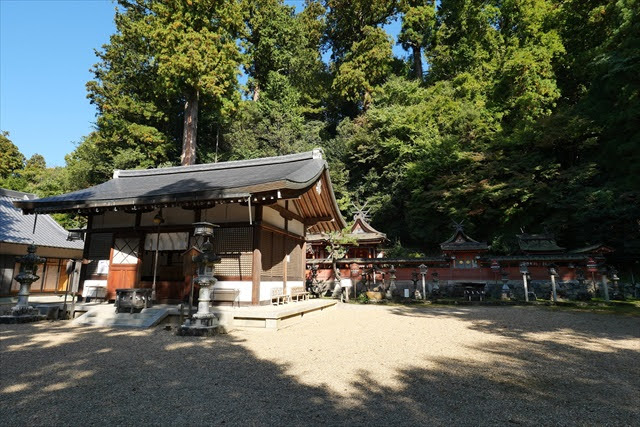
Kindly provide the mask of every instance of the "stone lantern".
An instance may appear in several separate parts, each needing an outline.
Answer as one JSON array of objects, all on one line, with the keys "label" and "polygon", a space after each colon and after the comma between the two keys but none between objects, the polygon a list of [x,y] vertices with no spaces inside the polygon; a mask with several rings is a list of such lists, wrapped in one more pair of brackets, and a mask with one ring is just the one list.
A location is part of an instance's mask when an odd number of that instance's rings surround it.
[{"label": "stone lantern", "polygon": [[396,278],[397,278],[396,274],[396,270],[393,264],[391,267],[389,271],[390,279],[390,284],[386,294],[387,299],[390,299],[397,294]]},{"label": "stone lantern", "polygon": [[439,293],[440,288],[439,285],[439,274],[438,272],[434,272],[432,273],[433,287],[433,292],[435,293]]},{"label": "stone lantern", "polygon": [[414,295],[414,299],[421,299],[420,293],[418,289],[418,272],[415,271],[411,273],[413,285]]},{"label": "stone lantern", "polygon": [[36,255],[36,246],[32,244],[28,246],[26,255],[16,258],[16,262],[20,262],[20,272],[16,275],[15,280],[20,283],[20,287],[18,295],[18,301],[16,306],[12,307],[10,313],[0,316],[1,323],[19,323],[43,320],[45,316],[40,315],[38,310],[28,304],[31,284],[40,278],[37,274],[38,264],[43,264],[47,260]]},{"label": "stone lantern", "polygon": [[614,284],[613,289],[614,287],[614,290],[613,299],[618,300],[624,300],[624,292],[622,288],[619,284],[619,280],[620,280],[617,274],[617,270],[613,267],[611,267],[608,273],[610,280],[612,280]]},{"label": "stone lantern", "polygon": [[211,234],[204,234],[208,238],[202,247],[202,252],[192,258],[194,263],[197,267],[197,277],[193,282],[199,286],[198,309],[196,313],[182,325],[179,331],[179,335],[186,335],[207,336],[215,334],[217,332],[219,324],[217,317],[210,310],[210,304],[213,287],[218,280],[214,277],[215,271],[215,264],[221,263],[221,258],[213,252],[213,245],[210,240]]},{"label": "stone lantern", "polygon": [[511,298],[511,290],[508,284],[509,280],[509,273],[506,271],[502,271],[501,274],[501,279],[503,283],[501,291],[501,299],[504,300],[510,300]]},{"label": "stone lantern", "polygon": [[17,257],[16,260],[21,266],[19,274],[14,279],[21,284],[18,296],[18,301],[16,306],[12,308],[13,315],[26,314],[32,314],[33,308],[28,305],[28,300],[30,292],[30,287],[33,282],[37,281],[40,277],[36,275],[38,267],[38,264],[42,264],[46,262],[45,258],[40,257],[35,254],[36,250],[36,246],[32,244],[27,247],[27,254],[21,257]]}]

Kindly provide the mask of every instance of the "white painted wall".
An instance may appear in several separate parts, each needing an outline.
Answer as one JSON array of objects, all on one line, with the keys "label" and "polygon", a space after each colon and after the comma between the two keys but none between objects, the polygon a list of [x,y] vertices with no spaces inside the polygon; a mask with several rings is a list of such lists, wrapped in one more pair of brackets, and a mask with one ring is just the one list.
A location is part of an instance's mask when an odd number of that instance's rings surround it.
[{"label": "white painted wall", "polygon": [[261,281],[260,290],[260,298],[259,296],[260,301],[271,301],[271,290],[274,288],[283,288],[283,281]]},{"label": "white painted wall", "polygon": [[287,281],[287,293],[291,294],[291,288],[296,287],[300,287],[305,288],[305,283],[302,281]]},{"label": "white painted wall", "polygon": [[292,220],[290,221],[289,222],[289,231],[294,234],[301,236],[305,235],[304,234],[304,224],[296,220]]},{"label": "white painted wall", "polygon": [[101,228],[124,227],[135,226],[135,214],[132,214],[121,211],[108,211],[101,215],[95,215],[93,218],[93,228]]},{"label": "white painted wall", "polygon": [[252,281],[218,281],[214,286],[214,290],[225,289],[240,289],[239,300],[241,302],[251,303],[252,299]]},{"label": "white painted wall", "polygon": [[[249,222],[249,207],[236,203],[223,203],[215,206],[202,212],[201,220],[213,223],[244,222]],[[255,219],[255,207],[251,206],[251,215],[252,219]]]},{"label": "white painted wall", "polygon": [[263,212],[263,222],[281,229],[284,229],[285,220],[277,211],[273,209],[268,207],[264,207]]},{"label": "white painted wall", "polygon": [[[271,290],[274,288],[283,288],[283,281],[261,281],[260,294],[260,301],[271,301]],[[291,287],[305,287],[304,281],[287,281],[287,294],[290,294]]]},{"label": "white painted wall", "polygon": [[[162,208],[162,216],[165,220],[162,226],[171,225],[181,225],[192,224],[195,220],[195,212],[192,210],[188,210],[178,207]],[[141,216],[141,226],[154,226],[153,219],[159,212],[157,209],[151,212],[143,213]],[[133,215],[135,219],[135,215]]]}]

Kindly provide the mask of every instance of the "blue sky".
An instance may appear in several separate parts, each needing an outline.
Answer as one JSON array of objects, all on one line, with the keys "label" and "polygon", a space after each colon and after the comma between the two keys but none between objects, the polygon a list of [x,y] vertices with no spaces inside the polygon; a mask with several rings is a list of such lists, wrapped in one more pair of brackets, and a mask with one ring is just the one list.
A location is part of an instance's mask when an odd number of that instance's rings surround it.
[{"label": "blue sky", "polygon": [[[86,98],[85,84],[93,77],[89,70],[97,60],[93,49],[98,49],[109,40],[109,36],[115,32],[113,21],[115,6],[110,0],[0,0],[0,130],[9,131],[11,140],[27,158],[37,152],[45,157],[48,166],[65,166],[64,156],[74,150],[76,144],[91,131],[95,117],[95,109]],[[399,30],[399,23],[395,22],[386,27],[387,31],[395,36]],[[404,51],[396,45],[393,52],[398,56],[404,56]],[[300,8],[304,5],[301,1],[285,1]]]},{"label": "blue sky", "polygon": [[88,69],[97,61],[93,51],[108,41],[109,37],[115,30],[113,19],[115,7],[110,1],[94,0],[68,1],[0,0],[0,129],[10,132],[10,138],[27,158],[36,153],[43,154],[49,166],[63,166],[65,155],[73,150],[82,137],[90,132],[95,116],[95,109],[86,98],[85,84],[92,76]]}]

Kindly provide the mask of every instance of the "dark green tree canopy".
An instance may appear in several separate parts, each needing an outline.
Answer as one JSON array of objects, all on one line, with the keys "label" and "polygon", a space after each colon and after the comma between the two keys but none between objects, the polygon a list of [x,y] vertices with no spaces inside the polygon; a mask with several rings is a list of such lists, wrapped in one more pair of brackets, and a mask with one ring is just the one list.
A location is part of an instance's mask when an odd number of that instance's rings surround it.
[{"label": "dark green tree canopy", "polygon": [[[188,1],[137,0],[120,2],[115,16],[117,31],[99,52],[93,80],[87,84],[88,96],[98,111],[95,130],[68,156],[63,183],[73,189],[107,180],[114,168],[154,167],[178,162],[188,123],[197,128],[199,161],[278,155],[322,146],[327,154],[339,204],[346,211],[352,200],[370,203],[374,226],[394,239],[428,254],[449,236],[449,220],[467,218],[471,235],[491,242],[493,251],[513,251],[515,234],[523,227],[531,233],[549,228],[566,248],[600,242],[615,245],[621,258],[640,258],[640,21],[638,0],[348,0],[309,0],[296,9],[282,0]],[[24,183],[33,179],[27,170],[51,170],[36,159],[25,169],[25,160],[3,134],[2,177]],[[397,20],[402,26],[396,41],[386,32],[387,25]],[[405,50],[405,55],[393,57],[394,42]],[[237,77],[242,68],[247,86],[241,90]]]}]

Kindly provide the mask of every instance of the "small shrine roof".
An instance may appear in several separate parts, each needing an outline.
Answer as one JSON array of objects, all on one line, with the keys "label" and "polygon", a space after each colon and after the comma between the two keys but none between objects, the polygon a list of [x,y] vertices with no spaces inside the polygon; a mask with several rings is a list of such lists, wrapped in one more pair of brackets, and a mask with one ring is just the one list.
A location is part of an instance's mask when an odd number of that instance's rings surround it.
[{"label": "small shrine roof", "polygon": [[[381,243],[387,240],[386,234],[377,230],[367,221],[366,214],[360,209],[354,216],[354,222],[345,237],[351,238],[355,239],[358,243]],[[307,242],[313,243],[322,242],[327,240],[327,236],[321,233],[315,233],[313,234],[308,234],[306,238]]]},{"label": "small shrine roof", "polygon": [[566,249],[558,246],[553,235],[549,233],[541,234],[530,234],[522,233],[524,234],[517,235],[519,247],[523,252],[527,253],[531,252],[538,253],[551,253],[564,251]]},{"label": "small shrine roof", "polygon": [[455,231],[451,237],[440,245],[442,250],[447,251],[484,251],[488,250],[488,246],[486,242],[479,242],[469,237],[464,231],[464,229],[461,223],[455,223]]}]

